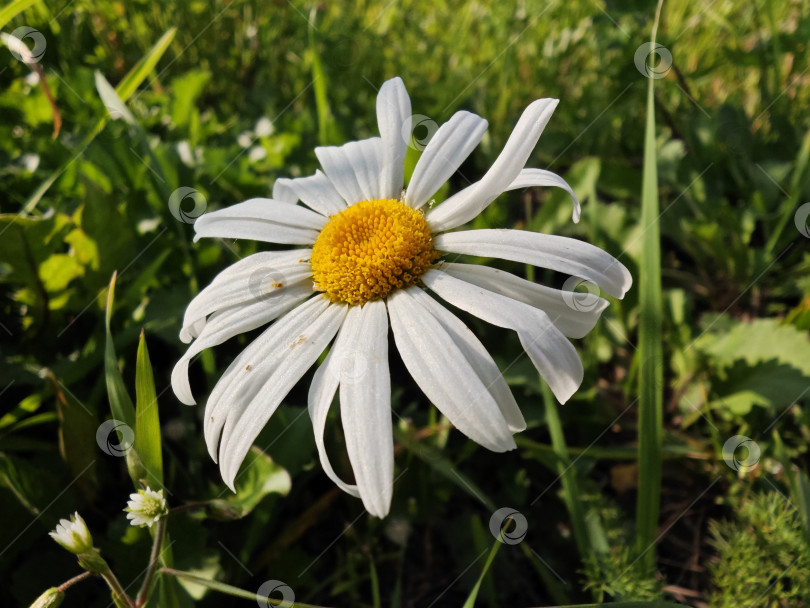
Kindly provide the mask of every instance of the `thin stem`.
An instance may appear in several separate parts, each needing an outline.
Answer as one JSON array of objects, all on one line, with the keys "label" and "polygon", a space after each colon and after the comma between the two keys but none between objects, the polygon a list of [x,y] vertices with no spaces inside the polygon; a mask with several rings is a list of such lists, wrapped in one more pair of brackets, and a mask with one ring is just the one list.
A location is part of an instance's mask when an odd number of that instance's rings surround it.
[{"label": "thin stem", "polygon": [[62,593],[75,584],[80,582],[92,576],[94,574],[88,571],[86,571],[81,574],[74,577],[66,581],[56,588]]},{"label": "thin stem", "polygon": [[166,524],[165,516],[159,519],[157,523],[148,569],[142,586],[138,594],[135,606],[139,608],[148,601],[153,580],[158,567]]},{"label": "thin stem", "polygon": [[179,513],[187,511],[199,510],[206,509],[209,505],[211,501],[202,501],[200,502],[193,502],[180,505],[170,508],[168,512],[169,515],[173,515]]},{"label": "thin stem", "polygon": [[112,571],[108,568],[105,572],[100,573],[110,588],[113,594],[113,599],[117,606],[125,606],[129,608],[134,608],[134,602],[128,595]]}]

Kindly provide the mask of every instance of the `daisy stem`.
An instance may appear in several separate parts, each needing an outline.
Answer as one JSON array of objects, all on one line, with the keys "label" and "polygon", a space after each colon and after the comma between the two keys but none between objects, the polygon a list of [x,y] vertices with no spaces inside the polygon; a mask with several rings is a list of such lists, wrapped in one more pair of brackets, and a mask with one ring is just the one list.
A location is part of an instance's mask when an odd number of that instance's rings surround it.
[{"label": "daisy stem", "polygon": [[166,524],[166,517],[164,516],[157,521],[150,560],[145,579],[137,597],[135,605],[138,608],[146,604],[151,594],[154,577],[158,567],[159,563]]}]

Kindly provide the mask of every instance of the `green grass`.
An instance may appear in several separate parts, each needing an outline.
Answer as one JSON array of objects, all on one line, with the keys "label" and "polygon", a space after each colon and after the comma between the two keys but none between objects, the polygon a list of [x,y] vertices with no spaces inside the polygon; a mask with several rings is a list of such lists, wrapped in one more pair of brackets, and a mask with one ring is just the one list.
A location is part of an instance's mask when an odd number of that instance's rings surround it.
[{"label": "green grass", "polygon": [[[0,30],[35,27],[47,44],[39,65],[54,104],[27,66],[0,48],[0,515],[0,605],[22,605],[80,573],[75,560],[46,535],[60,518],[79,510],[102,553],[130,594],[141,587],[153,547],[150,531],[128,527],[122,510],[134,484],[150,475],[162,480],[172,507],[185,506],[168,520],[159,585],[162,606],[248,606],[265,580],[283,581],[306,606],[413,606],[638,605],[808,605],[803,565],[808,549],[808,457],[810,382],[810,255],[796,213],[810,197],[808,7],[786,3],[663,3],[658,20],[654,4],[507,2],[305,2],[125,3],[109,0],[48,3],[17,0],[0,9]],[[397,478],[391,515],[383,522],[364,515],[359,501],[336,490],[320,469],[306,410],[308,376],[286,399],[257,441],[238,494],[227,492],[202,439],[202,407],[185,407],[167,390],[172,367],[185,348],[177,336],[187,301],[225,266],[262,248],[254,242],[205,240],[192,244],[193,229],[170,209],[169,198],[180,187],[194,188],[209,211],[270,192],[275,178],[310,174],[318,167],[313,147],[376,135],[375,97],[380,84],[396,74],[404,78],[415,112],[441,124],[462,108],[487,118],[489,132],[440,199],[485,174],[526,105],[540,96],[562,100],[527,165],[553,170],[567,179],[583,203],[582,222],[572,224],[568,195],[548,189],[504,194],[471,224],[476,228],[519,228],[579,238],[609,251],[630,269],[635,283],[623,301],[613,301],[592,333],[575,343],[586,369],[582,387],[565,406],[557,405],[510,333],[461,315],[498,362],[529,424],[512,453],[493,454],[462,438],[432,409],[395,356],[392,363]],[[207,352],[192,367],[192,384],[201,403],[252,333]],[[525,538],[515,546],[497,542],[489,518],[502,506],[518,510],[529,524]],[[651,35],[671,53],[673,64],[659,80],[642,75],[633,57]],[[107,606],[110,595],[97,579],[73,584],[64,605]],[[102,450],[127,438],[114,433],[97,440],[96,430],[111,417],[135,429],[135,447],[119,458]],[[746,436],[761,448],[757,467],[741,470],[723,447],[734,436]],[[339,421],[327,424],[327,446],[339,475],[351,479]],[[560,288],[566,278],[522,265],[487,261],[513,273]],[[255,133],[262,118],[272,121],[272,132]]]}]

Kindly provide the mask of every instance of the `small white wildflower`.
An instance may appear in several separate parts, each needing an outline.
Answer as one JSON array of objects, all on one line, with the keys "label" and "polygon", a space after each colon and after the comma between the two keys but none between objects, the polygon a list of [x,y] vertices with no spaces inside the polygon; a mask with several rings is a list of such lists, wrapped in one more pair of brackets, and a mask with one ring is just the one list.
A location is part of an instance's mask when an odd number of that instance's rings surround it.
[{"label": "small white wildflower", "polygon": [[254,129],[256,137],[265,137],[271,135],[274,131],[274,126],[271,120],[268,117],[264,116],[259,118],[255,125]]},{"label": "small white wildflower", "polygon": [[75,554],[87,553],[93,550],[93,541],[90,533],[83,518],[77,512],[69,519],[61,519],[54,531],[49,534],[55,541],[69,551]]},{"label": "small white wildflower", "polygon": [[131,520],[130,524],[134,526],[146,526],[150,527],[168,512],[166,501],[161,490],[155,491],[147,487],[146,489],[130,494],[130,499],[127,504],[128,506],[124,509],[127,513],[127,518]]},{"label": "small white wildflower", "polygon": [[251,162],[257,162],[264,159],[267,155],[266,149],[261,146],[253,146],[249,152],[248,157]]},{"label": "small white wildflower", "polygon": [[253,133],[250,131],[241,132],[237,138],[237,143],[243,148],[248,148],[252,144],[253,138]]}]

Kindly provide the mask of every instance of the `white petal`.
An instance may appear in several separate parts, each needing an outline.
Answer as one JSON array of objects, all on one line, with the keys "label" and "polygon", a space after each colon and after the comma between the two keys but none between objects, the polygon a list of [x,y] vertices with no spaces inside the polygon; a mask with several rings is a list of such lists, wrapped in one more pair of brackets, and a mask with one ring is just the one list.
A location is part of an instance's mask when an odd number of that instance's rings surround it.
[{"label": "white petal", "polygon": [[311,248],[284,251],[262,252],[245,257],[224,270],[190,302],[185,312],[180,337],[182,341],[188,343],[204,329],[206,316],[216,311],[232,306],[249,303],[258,300],[269,300],[286,287],[311,276],[311,267],[308,260],[311,254]]},{"label": "white petal", "polygon": [[309,327],[322,315],[329,305],[328,300],[323,297],[315,296],[292,310],[275,322],[242,351],[234,360],[222,375],[207,399],[204,422],[204,432],[207,445],[212,458],[217,461],[217,448],[221,432],[227,418],[231,416],[239,416],[277,366],[280,359],[287,355],[284,348],[279,349],[279,345],[287,345],[294,342],[307,332]]},{"label": "white petal", "polygon": [[546,313],[530,306],[455,278],[438,270],[430,270],[422,275],[422,282],[446,301],[492,324],[516,331],[524,349],[559,401],[564,404],[580,386],[583,376],[583,367],[574,347],[553,324]]},{"label": "white petal", "polygon": [[[224,482],[235,492],[234,482],[240,466],[255,439],[286,395],[314,363],[334,337],[345,317],[348,306],[341,304],[330,304],[327,309],[310,324],[302,328],[297,338],[286,342],[277,342],[268,359],[275,361],[273,370],[243,410],[237,415],[229,411],[223,430],[219,450],[221,471]],[[269,365],[267,360],[258,361],[259,366]],[[240,399],[247,400],[246,395],[239,395]]]},{"label": "white petal", "polygon": [[487,128],[487,120],[463,110],[453,115],[450,120],[441,126],[433,136],[418,161],[410,180],[405,197],[405,202],[412,207],[417,209],[424,205],[455,172],[481,140]]},{"label": "white petal", "polygon": [[188,405],[195,405],[195,401],[189,384],[188,371],[189,364],[196,355],[206,349],[217,345],[239,334],[250,331],[272,321],[313,295],[311,282],[299,282],[264,300],[255,301],[251,303],[228,307],[213,314],[198,337],[177,363],[172,371],[171,380],[173,391],[179,400]]},{"label": "white petal", "polygon": [[280,178],[275,181],[273,189],[273,199],[293,203],[299,200],[315,211],[327,217],[338,213],[346,208],[346,203],[322,171],[316,171],[315,175],[294,179]]},{"label": "white petal", "polygon": [[320,229],[325,225],[327,218],[301,206],[273,200],[257,198],[215,211],[204,214],[195,221],[195,241],[203,237],[240,238],[285,244],[310,244],[314,242]]},{"label": "white petal", "polygon": [[397,77],[384,82],[378,94],[376,104],[378,125],[382,141],[382,170],[380,178],[380,198],[399,200],[404,182],[404,166],[408,145],[407,140],[403,133],[410,133],[411,113],[411,103],[406,89],[401,79]]},{"label": "white petal", "polygon": [[477,216],[482,211],[516,179],[523,168],[559,101],[555,99],[540,99],[530,104],[522,114],[501,153],[481,180],[461,191],[430,211],[427,216],[429,223],[436,232],[447,230],[463,224]]},{"label": "white petal", "polygon": [[476,442],[493,451],[502,452],[516,447],[508,426],[496,402],[462,352],[452,338],[424,304],[424,298],[430,298],[420,287],[395,291],[387,300],[388,309],[396,346],[409,372],[425,394],[457,429]]},{"label": "white petal", "polygon": [[506,229],[482,229],[443,234],[433,237],[436,250],[464,254],[505,259],[547,268],[586,279],[593,282],[613,297],[622,298],[632,284],[632,278],[626,267],[606,252],[588,243],[570,238],[525,231]]},{"label": "white petal", "polygon": [[337,337],[328,354],[315,373],[309,390],[308,401],[308,409],[312,421],[315,440],[320,462],[325,473],[334,483],[344,491],[356,497],[360,497],[360,493],[356,485],[345,483],[337,474],[332,467],[327,454],[324,439],[324,435],[328,412],[340,382],[340,372],[344,362],[344,356],[354,342],[353,332],[356,328],[348,323],[352,310],[350,309]]},{"label": "white petal", "polygon": [[575,223],[579,222],[581,214],[581,205],[573,190],[567,182],[560,176],[550,171],[532,168],[522,170],[512,183],[507,186],[506,190],[511,190],[522,189],[539,186],[549,186],[562,188],[568,192],[573,201],[573,211],[572,218]]},{"label": "white petal", "polygon": [[374,516],[381,518],[386,516],[390,508],[393,486],[394,461],[391,410],[391,392],[388,362],[388,323],[385,302],[380,300],[366,303],[362,308],[354,306],[349,313],[345,322],[355,324],[353,345],[345,355],[341,369],[340,392],[341,415],[348,454],[364,506]]},{"label": "white petal", "polygon": [[497,365],[483,345],[463,322],[438,302],[430,297],[419,298],[447,332],[462,352],[498,405],[504,417],[511,432],[515,433],[525,430],[526,426],[525,420],[506,382]]},{"label": "white petal", "polygon": [[351,142],[338,147],[319,147],[315,149],[316,156],[321,164],[325,173],[335,188],[349,205],[360,201],[380,198],[379,189],[382,166],[382,143],[380,138],[371,138],[363,140]]},{"label": "white petal", "polygon": [[457,278],[530,305],[545,311],[564,335],[574,338],[581,338],[591,331],[609,302],[595,294],[572,291],[558,290],[531,282],[504,271],[482,265],[444,263],[440,269]]}]

